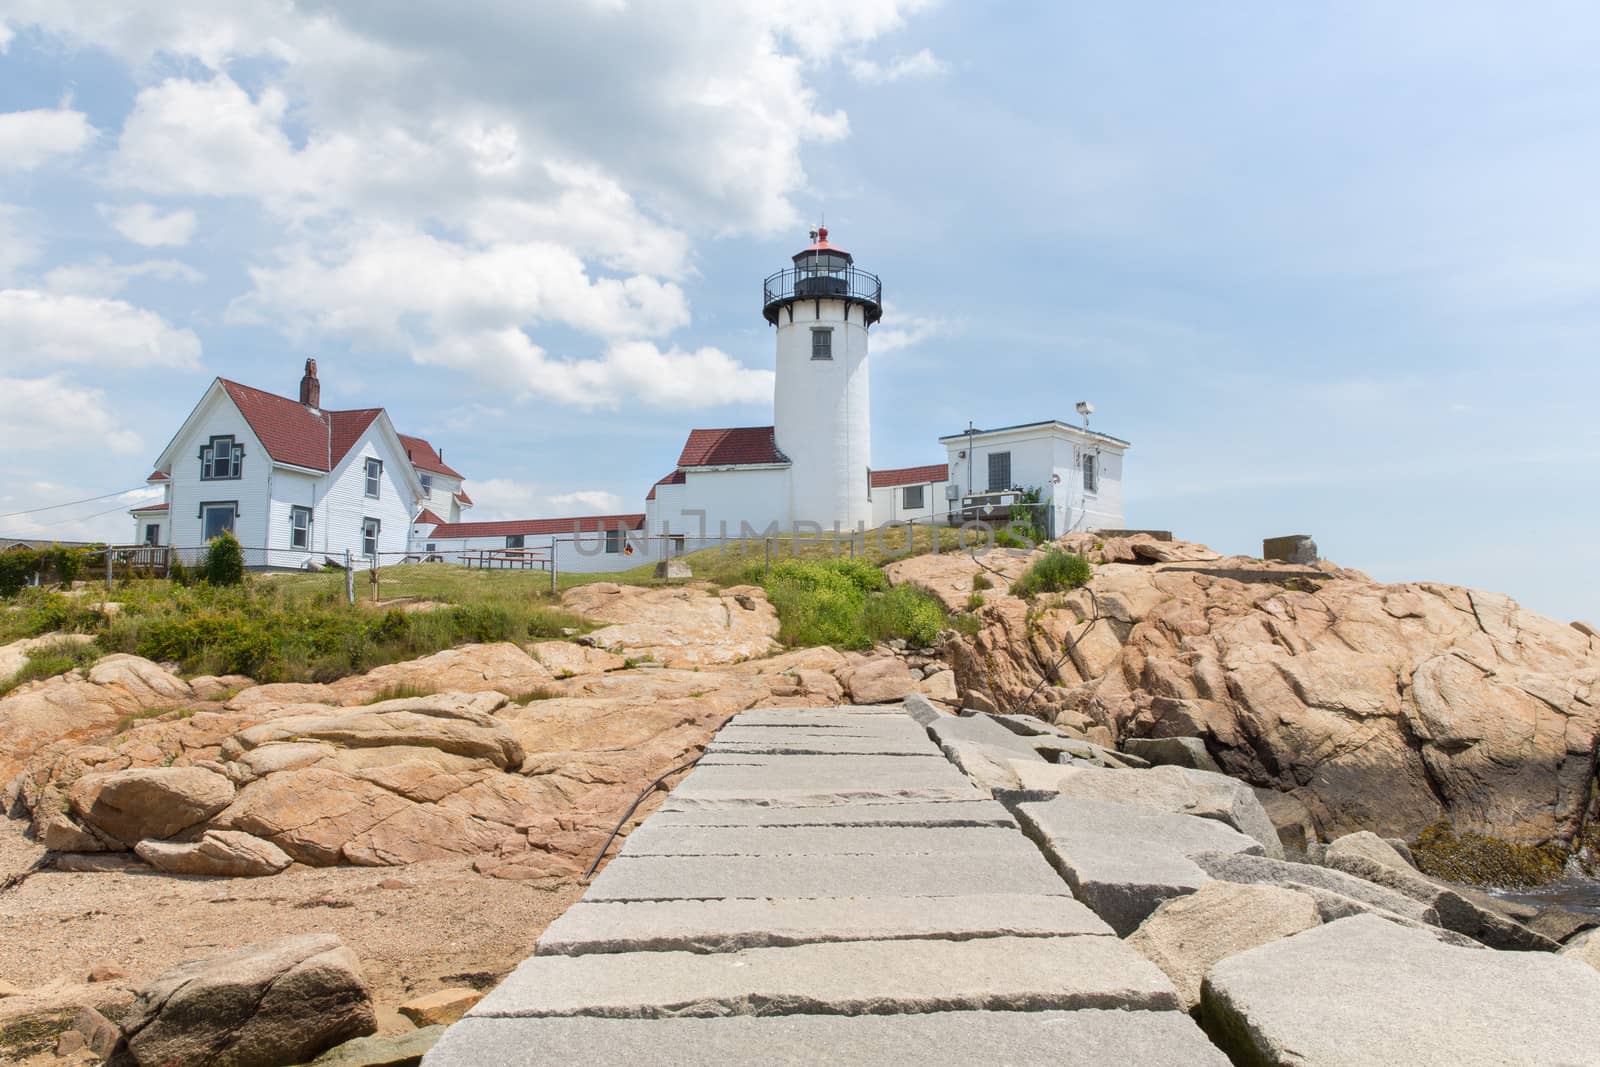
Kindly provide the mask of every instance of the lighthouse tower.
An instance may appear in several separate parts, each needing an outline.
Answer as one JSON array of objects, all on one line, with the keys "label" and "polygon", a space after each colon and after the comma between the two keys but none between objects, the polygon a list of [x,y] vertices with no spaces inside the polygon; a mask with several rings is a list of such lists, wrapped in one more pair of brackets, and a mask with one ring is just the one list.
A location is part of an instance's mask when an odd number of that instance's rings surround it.
[{"label": "lighthouse tower", "polygon": [[764,316],[776,329],[775,435],[777,446],[790,460],[790,522],[813,522],[828,530],[836,523],[847,531],[872,522],[868,478],[871,459],[868,328],[882,317],[880,278],[855,267],[851,254],[829,242],[826,227],[812,231],[812,244],[793,257],[793,266],[767,277],[764,287]]}]

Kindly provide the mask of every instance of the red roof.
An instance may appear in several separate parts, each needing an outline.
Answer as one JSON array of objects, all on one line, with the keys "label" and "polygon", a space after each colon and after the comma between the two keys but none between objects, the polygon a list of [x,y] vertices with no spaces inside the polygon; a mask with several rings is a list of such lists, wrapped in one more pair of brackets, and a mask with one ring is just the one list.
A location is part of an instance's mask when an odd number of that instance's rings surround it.
[{"label": "red roof", "polygon": [[686,481],[686,475],[684,471],[680,470],[675,470],[656,482],[647,494],[646,500],[654,500],[656,497],[655,487],[667,484],[684,484]]},{"label": "red roof", "polygon": [[776,443],[773,426],[715,429],[692,429],[678,460],[678,468],[774,464],[788,464],[790,459],[780,451]]},{"label": "red roof", "polygon": [[875,470],[870,473],[870,484],[872,488],[878,488],[943,482],[948,479],[948,464],[935,464],[887,470]]},{"label": "red roof", "polygon": [[461,504],[469,507],[473,506],[473,502],[468,494],[463,490],[459,490],[453,494],[455,501]]},{"label": "red roof", "polygon": [[164,472],[158,470],[151,473],[147,478],[147,482],[165,481],[169,480],[169,475]]},{"label": "red roof", "polygon": [[644,514],[627,514],[563,518],[449,523],[438,525],[430,536],[436,538],[460,538],[583,533],[617,529],[634,530],[642,528],[645,522]]},{"label": "red roof", "polygon": [[429,509],[424,508],[413,520],[413,525],[441,525],[446,521]]},{"label": "red roof", "polygon": [[445,464],[436,449],[426,439],[404,434],[398,434],[414,467],[420,470],[442,474],[459,479],[464,479],[464,475]]},{"label": "red roof", "polygon": [[828,240],[828,229],[824,226],[817,229],[814,242],[800,253],[827,251],[849,256],[848,252],[837,246],[830,244]]},{"label": "red roof", "polygon": [[161,503],[130,509],[130,513],[140,513],[163,512],[169,510],[169,505],[165,503]]},{"label": "red roof", "polygon": [[[291,398],[276,395],[226,379],[219,380],[273,460],[318,471],[331,471],[356,444],[385,409],[373,408],[334,411],[308,407]],[[402,436],[402,444],[420,456],[415,446],[420,445],[435,466],[427,466],[413,459],[413,466],[461,477],[457,473],[444,466],[432,446],[422,439]]]}]

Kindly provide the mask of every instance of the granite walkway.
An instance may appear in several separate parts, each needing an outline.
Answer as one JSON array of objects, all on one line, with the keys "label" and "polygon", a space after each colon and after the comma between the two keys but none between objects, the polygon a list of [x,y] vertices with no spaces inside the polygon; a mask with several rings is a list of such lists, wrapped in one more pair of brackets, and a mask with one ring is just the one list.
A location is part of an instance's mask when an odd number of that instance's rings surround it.
[{"label": "granite walkway", "polygon": [[1079,901],[1006,810],[967,780],[902,708],[891,706],[749,711],[738,716],[714,739],[701,763],[627,840],[584,895],[539,938],[533,955],[448,1032],[423,1061],[429,1067],[557,1063],[750,1064],[920,1064],[933,1063],[1224,1065],[1228,1062],[1184,1012],[1170,981]]}]

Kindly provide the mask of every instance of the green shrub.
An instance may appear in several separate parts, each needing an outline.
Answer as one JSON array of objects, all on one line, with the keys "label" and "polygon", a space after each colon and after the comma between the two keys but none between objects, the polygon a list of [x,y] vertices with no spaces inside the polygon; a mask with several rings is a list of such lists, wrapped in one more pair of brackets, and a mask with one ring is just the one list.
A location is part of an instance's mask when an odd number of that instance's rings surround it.
[{"label": "green shrub", "polygon": [[969,595],[965,605],[966,612],[976,612],[984,605],[985,601],[982,593],[976,591]]},{"label": "green shrub", "polygon": [[83,549],[71,548],[58,545],[54,545],[43,554],[48,558],[49,565],[59,583],[69,587],[81,574],[87,552]]},{"label": "green shrub", "polygon": [[40,568],[40,553],[23,547],[0,552],[0,597],[9,598],[16,596],[31,580]]},{"label": "green shrub", "polygon": [[1080,556],[1057,549],[1050,549],[1046,554],[1032,565],[1011,587],[1011,595],[1026,598],[1047,592],[1062,592],[1081,587],[1089,582],[1092,576],[1092,571],[1088,562]]},{"label": "green shrub", "polygon": [[932,645],[946,624],[946,614],[940,601],[925,590],[909,585],[900,585],[867,600],[863,616],[863,628],[873,643],[900,638],[915,646],[923,647]]},{"label": "green shrub", "polygon": [[993,587],[993,581],[984,573],[979,573],[974,575],[972,582],[972,589],[976,592],[987,590]]},{"label": "green shrub", "polygon": [[780,620],[780,640],[791,647],[831,646],[864,650],[876,642],[898,637],[923,646],[932,642],[945,623],[945,614],[936,597],[908,585],[890,588],[881,570],[869,563],[852,559],[824,559],[820,560],[785,560],[773,565],[763,584]]},{"label": "green shrub", "polygon": [[205,579],[210,585],[220,587],[237,586],[244,581],[244,562],[242,548],[231,532],[225,531],[210,542],[204,562]]},{"label": "green shrub", "polygon": [[188,587],[191,583],[190,573],[178,553],[173,552],[167,577],[176,585],[182,587]]}]

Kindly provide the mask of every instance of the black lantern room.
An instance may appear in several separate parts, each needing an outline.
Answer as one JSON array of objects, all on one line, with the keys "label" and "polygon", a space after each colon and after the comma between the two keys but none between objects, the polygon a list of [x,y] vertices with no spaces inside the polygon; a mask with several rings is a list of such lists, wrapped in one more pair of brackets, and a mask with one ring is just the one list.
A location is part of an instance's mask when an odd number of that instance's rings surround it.
[{"label": "black lantern room", "polygon": [[793,257],[794,266],[769,276],[764,283],[764,315],[769,323],[777,324],[781,310],[799,300],[840,300],[862,306],[865,324],[870,325],[881,319],[881,283],[878,276],[855,268],[850,252],[829,243],[826,226],[811,231],[812,244]]}]

